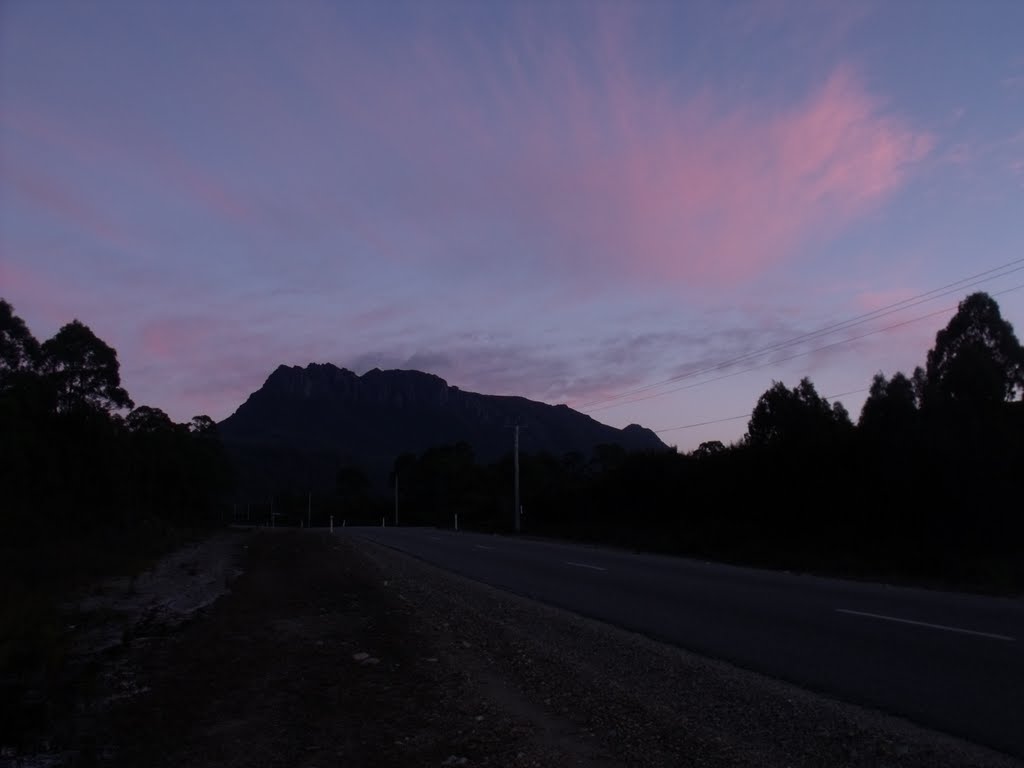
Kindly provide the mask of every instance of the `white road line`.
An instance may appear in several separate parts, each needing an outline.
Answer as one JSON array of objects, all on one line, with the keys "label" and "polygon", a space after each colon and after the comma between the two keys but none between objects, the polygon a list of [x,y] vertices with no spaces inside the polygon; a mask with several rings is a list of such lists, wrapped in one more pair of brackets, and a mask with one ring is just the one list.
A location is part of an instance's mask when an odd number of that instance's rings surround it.
[{"label": "white road line", "polygon": [[494,548],[493,546],[481,545],[477,544],[476,543],[475,548],[486,550],[493,550]]},{"label": "white road line", "polygon": [[565,564],[577,567],[590,569],[600,571],[607,571],[607,568],[592,565],[588,564],[569,561],[565,561]]},{"label": "white road line", "polygon": [[837,608],[836,611],[842,613],[913,625],[953,632],[984,637],[1006,641],[1015,642],[1016,638],[1008,636],[936,624],[858,611],[846,609],[841,609]]}]

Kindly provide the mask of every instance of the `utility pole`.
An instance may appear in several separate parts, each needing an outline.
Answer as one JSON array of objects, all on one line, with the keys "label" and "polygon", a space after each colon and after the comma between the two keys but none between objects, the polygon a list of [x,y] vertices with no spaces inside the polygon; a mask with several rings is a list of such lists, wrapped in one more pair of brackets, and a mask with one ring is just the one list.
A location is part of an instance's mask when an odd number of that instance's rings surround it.
[{"label": "utility pole", "polygon": [[308,495],[307,518],[307,528],[311,528],[311,492],[310,490]]},{"label": "utility pole", "polygon": [[398,491],[399,477],[397,471],[395,472],[394,487],[394,512],[395,526],[398,527]]},{"label": "utility pole", "polygon": [[519,534],[521,529],[520,512],[519,464],[519,426],[518,424],[514,426],[514,508],[515,533]]}]

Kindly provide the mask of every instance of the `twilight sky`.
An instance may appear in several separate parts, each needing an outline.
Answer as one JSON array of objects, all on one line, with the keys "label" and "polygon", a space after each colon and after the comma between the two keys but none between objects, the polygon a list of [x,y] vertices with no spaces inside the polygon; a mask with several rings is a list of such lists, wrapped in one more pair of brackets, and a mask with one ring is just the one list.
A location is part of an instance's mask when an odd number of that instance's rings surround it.
[{"label": "twilight sky", "polygon": [[[735,440],[745,431],[745,415],[775,379],[792,386],[805,374],[857,416],[872,375],[919,365],[956,303],[972,290],[989,290],[1024,337],[1024,264],[1024,4],[1020,0],[861,2],[433,2],[0,0],[0,291],[41,341],[76,316],[119,351],[125,385],[137,403],[159,406],[180,422],[200,412],[224,419],[280,364],[331,362],[362,372],[373,367],[425,369],[464,389],[567,403],[617,427],[634,421],[655,429],[718,422],[660,433],[665,441],[687,451],[706,439]],[[1003,265],[1007,267],[914,302],[892,305]]]}]

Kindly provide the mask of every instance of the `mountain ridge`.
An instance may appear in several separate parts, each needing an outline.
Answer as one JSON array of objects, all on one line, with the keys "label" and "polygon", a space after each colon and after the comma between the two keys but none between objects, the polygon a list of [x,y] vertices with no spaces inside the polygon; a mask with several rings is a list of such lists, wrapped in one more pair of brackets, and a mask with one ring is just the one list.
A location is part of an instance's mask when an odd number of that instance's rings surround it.
[{"label": "mountain ridge", "polygon": [[416,370],[374,368],[361,375],[329,363],[311,363],[304,367],[280,365],[219,427],[227,449],[240,470],[242,485],[272,492],[268,482],[289,487],[328,487],[335,471],[341,464],[356,464],[378,479],[389,471],[394,458],[404,453],[420,453],[438,445],[467,442],[480,462],[495,461],[512,451],[511,426],[520,424],[520,450],[529,453],[547,452],[556,455],[576,452],[589,455],[598,444],[616,444],[628,451],[663,451],[669,448],[650,430],[634,424],[619,430],[561,404],[552,405],[512,395],[490,395],[465,391],[434,374]]}]

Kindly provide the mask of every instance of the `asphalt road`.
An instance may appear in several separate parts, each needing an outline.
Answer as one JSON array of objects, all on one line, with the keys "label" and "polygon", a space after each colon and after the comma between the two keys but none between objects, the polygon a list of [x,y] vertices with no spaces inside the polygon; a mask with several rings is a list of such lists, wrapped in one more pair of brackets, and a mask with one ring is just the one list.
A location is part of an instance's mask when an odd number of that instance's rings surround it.
[{"label": "asphalt road", "polygon": [[1024,758],[1024,600],[991,598],[781,573],[579,545],[431,529],[399,528],[346,528],[347,534],[361,536],[470,578],[597,619],[847,701],[903,716],[920,724]]}]

